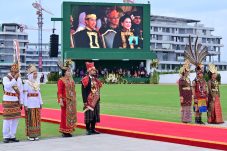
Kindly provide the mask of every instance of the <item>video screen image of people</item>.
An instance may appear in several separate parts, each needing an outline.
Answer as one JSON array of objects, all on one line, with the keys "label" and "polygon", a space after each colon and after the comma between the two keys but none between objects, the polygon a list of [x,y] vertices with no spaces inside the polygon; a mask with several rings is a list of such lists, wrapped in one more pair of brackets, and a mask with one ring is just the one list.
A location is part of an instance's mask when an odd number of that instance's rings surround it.
[{"label": "video screen image of people", "polygon": [[143,49],[143,7],[141,6],[92,6],[84,5],[82,6],[76,6],[72,7],[70,19],[70,48],[109,48],[130,49]]}]

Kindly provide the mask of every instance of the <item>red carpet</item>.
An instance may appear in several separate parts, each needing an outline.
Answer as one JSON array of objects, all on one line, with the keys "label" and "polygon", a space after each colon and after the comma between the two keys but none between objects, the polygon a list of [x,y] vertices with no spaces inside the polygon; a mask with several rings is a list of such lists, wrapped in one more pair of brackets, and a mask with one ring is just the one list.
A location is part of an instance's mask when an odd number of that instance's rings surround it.
[{"label": "red carpet", "polygon": [[[202,147],[217,149],[227,150],[227,128],[221,128],[215,127],[186,124],[177,123],[160,121],[148,120],[144,119],[132,118],[116,116],[106,115],[101,115],[101,123],[97,125],[97,129],[101,132],[118,135],[133,137],[147,139],[162,141],[183,144]],[[55,123],[59,123],[60,119],[60,111],[56,109],[50,109],[44,108],[42,111],[42,120],[45,121]],[[83,113],[79,112],[78,115],[78,127],[84,128],[83,119]],[[2,107],[0,104],[0,113],[2,113]]]}]

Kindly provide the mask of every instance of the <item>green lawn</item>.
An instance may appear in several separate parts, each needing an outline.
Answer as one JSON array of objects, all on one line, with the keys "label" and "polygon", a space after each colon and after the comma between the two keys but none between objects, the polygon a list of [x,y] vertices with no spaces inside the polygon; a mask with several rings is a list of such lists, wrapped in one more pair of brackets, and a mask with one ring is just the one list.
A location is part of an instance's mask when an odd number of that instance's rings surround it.
[{"label": "green lawn", "polygon": [[[41,139],[46,138],[57,137],[61,137],[61,134],[58,132],[59,126],[58,124],[54,124],[43,122],[41,124]],[[22,117],[19,122],[19,123],[16,136],[19,140],[25,140],[28,138],[25,135],[25,121]],[[74,136],[77,135],[83,135],[85,134],[85,130],[77,128],[73,134]],[[0,136],[0,141],[2,141],[2,116],[0,116],[0,131],[1,129]]]},{"label": "green lawn", "polygon": [[[180,117],[179,96],[178,89],[177,85],[164,85],[134,84],[122,85],[104,85],[101,91],[101,113],[104,114],[118,115],[125,116],[142,118],[160,120],[178,122],[180,122]],[[50,85],[42,85],[41,88],[42,93],[42,97],[44,101],[44,107],[53,108],[59,108],[59,105],[57,103],[57,87],[54,83],[53,85],[49,84]],[[227,85],[221,85],[221,101],[224,119],[227,120]],[[81,85],[76,85],[77,101],[77,105],[78,111],[82,111]],[[0,89],[0,99],[2,96],[2,86]],[[205,113],[203,118],[206,118]]]}]

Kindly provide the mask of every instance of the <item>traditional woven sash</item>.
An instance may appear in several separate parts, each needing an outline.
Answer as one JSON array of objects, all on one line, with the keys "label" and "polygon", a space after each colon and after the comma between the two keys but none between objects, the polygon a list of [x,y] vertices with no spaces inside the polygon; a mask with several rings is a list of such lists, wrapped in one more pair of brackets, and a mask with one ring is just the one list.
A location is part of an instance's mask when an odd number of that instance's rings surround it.
[{"label": "traditional woven sash", "polygon": [[6,119],[11,119],[20,118],[21,116],[21,112],[20,105],[19,101],[3,101],[2,106],[3,104],[3,118]]},{"label": "traditional woven sash", "polygon": [[18,96],[18,94],[17,93],[5,92],[4,93],[5,95],[12,96]]},{"label": "traditional woven sash", "polygon": [[27,96],[30,97],[38,97],[38,93],[28,93]]}]

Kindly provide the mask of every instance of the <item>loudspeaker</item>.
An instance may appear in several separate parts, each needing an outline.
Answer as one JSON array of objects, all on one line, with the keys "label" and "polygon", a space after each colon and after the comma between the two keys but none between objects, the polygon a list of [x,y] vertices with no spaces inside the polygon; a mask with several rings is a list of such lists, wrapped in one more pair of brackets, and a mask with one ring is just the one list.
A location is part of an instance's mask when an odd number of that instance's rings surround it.
[{"label": "loudspeaker", "polygon": [[50,43],[49,56],[52,57],[58,57],[58,51],[59,39],[59,35],[53,34],[50,36]]}]

